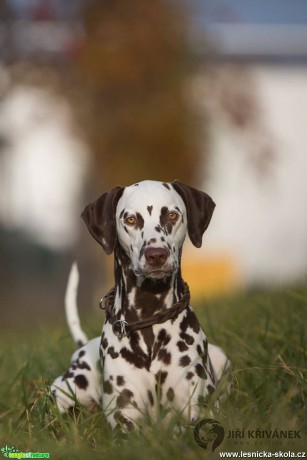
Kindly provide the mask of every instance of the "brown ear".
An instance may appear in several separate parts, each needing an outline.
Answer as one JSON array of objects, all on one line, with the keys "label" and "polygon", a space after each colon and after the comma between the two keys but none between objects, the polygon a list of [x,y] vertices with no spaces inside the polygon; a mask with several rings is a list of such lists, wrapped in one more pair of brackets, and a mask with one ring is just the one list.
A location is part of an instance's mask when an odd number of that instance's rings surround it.
[{"label": "brown ear", "polygon": [[95,201],[86,206],[81,215],[90,233],[94,238],[103,248],[107,254],[111,254],[115,247],[117,239],[116,225],[116,221],[115,217],[117,204],[124,190],[124,187],[118,186],[102,195]]},{"label": "brown ear", "polygon": [[215,204],[209,195],[203,192],[186,185],[177,180],[171,183],[174,188],[182,198],[186,206],[188,223],[188,233],[191,241],[198,249],[202,244],[202,237],[210,222],[215,206]]}]

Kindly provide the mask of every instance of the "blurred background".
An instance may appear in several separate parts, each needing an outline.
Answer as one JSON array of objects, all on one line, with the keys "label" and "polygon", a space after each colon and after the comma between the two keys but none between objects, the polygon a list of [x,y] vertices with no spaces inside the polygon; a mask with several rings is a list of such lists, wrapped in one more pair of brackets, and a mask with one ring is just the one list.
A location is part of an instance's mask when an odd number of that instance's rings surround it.
[{"label": "blurred background", "polygon": [[0,0],[0,332],[64,322],[63,296],[70,263],[77,257],[81,272],[80,305],[83,312],[98,312],[98,300],[112,286],[112,257],[107,258],[85,229],[79,216],[84,206],[112,186],[129,184],[145,179],[169,181],[177,179],[208,192],[217,205],[210,227],[204,237],[203,249],[197,250],[187,241],[185,248],[183,273],[191,288],[193,298],[230,295],[241,289],[289,286],[306,281],[307,265],[307,151],[307,5],[305,0],[176,0],[157,0],[150,2],[138,0]]}]

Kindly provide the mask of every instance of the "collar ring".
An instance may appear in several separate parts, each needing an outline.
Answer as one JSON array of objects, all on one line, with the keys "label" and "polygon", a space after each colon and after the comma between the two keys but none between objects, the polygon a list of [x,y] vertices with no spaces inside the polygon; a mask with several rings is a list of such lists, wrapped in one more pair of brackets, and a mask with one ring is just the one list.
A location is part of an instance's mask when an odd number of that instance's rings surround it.
[{"label": "collar ring", "polygon": [[126,326],[129,324],[124,320],[117,320],[113,323],[112,328],[112,330],[115,336],[117,336],[119,339],[120,340],[127,335]]}]

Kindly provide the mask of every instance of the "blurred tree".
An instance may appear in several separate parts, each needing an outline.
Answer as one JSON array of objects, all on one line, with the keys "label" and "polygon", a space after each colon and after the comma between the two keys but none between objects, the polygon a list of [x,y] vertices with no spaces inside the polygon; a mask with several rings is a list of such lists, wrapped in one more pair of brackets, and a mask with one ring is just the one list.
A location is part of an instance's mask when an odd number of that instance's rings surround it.
[{"label": "blurred tree", "polygon": [[177,178],[190,183],[195,179],[199,157],[199,150],[196,119],[191,112],[185,93],[191,66],[191,54],[187,43],[186,26],[186,18],[179,2],[175,5],[167,0],[155,0],[154,2],[114,0],[94,0],[85,15],[86,39],[77,64],[81,87],[85,89],[87,104],[87,130],[95,157],[96,186],[106,188],[118,183],[125,185],[146,178],[161,180],[168,180]]}]

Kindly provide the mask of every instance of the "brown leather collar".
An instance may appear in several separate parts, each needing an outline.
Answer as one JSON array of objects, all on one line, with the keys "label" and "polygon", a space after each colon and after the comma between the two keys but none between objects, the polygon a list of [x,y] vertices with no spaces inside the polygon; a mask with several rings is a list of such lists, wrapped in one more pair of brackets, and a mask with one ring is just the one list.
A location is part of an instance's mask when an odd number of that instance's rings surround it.
[{"label": "brown leather collar", "polygon": [[128,323],[126,320],[118,319],[114,316],[114,302],[116,290],[114,286],[100,301],[100,308],[105,309],[106,313],[106,319],[112,326],[113,333],[121,340],[122,337],[126,336],[130,333],[156,324],[161,324],[168,320],[176,318],[183,310],[187,308],[190,302],[190,292],[187,283],[184,283],[184,292],[182,298],[171,307],[161,311],[151,317]]}]

